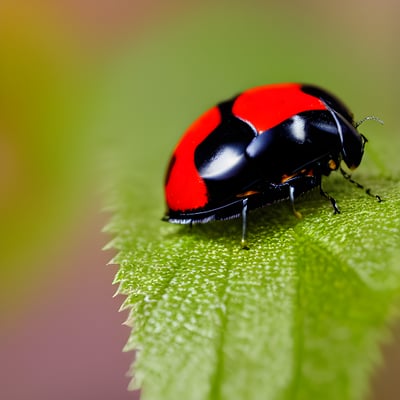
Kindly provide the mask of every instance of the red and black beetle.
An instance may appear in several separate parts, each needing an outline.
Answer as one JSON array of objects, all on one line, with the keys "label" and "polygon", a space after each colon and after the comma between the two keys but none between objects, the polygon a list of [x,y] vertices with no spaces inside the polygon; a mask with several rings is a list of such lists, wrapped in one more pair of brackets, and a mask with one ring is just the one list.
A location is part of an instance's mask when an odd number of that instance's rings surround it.
[{"label": "red and black beetle", "polygon": [[176,147],[168,168],[165,184],[165,193],[168,210],[163,220],[174,223],[188,224],[243,217],[242,245],[245,246],[247,211],[289,198],[296,216],[301,215],[294,209],[294,199],[301,194],[318,186],[322,195],[331,201],[335,213],[339,213],[336,201],[321,189],[321,177],[340,168],[345,178],[355,183],[340,166],[342,160],[351,171],[360,165],[367,139],[358,131],[351,112],[341,101],[327,91],[312,85],[287,83],[262,86],[247,90],[231,99],[223,102],[207,111],[190,126]]}]

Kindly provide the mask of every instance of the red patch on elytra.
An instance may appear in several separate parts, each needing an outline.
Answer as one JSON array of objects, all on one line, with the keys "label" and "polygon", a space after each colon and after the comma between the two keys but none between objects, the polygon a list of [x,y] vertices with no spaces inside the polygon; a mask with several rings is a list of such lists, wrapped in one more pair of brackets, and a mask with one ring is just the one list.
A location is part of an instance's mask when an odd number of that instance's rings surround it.
[{"label": "red patch on elytra", "polygon": [[242,119],[251,123],[259,133],[261,133],[275,126],[301,112],[313,110],[324,110],[327,108],[320,99],[302,92],[300,84],[287,83],[289,84],[281,84],[262,86],[248,90],[239,95],[234,104],[232,110],[233,114]]},{"label": "red patch on elytra", "polygon": [[197,147],[221,122],[221,116],[218,108],[214,107],[206,112],[191,125],[177,146],[173,154],[174,162],[167,176],[165,189],[167,205],[171,210],[182,211],[193,210],[204,206],[208,203],[207,189],[206,184],[200,176],[195,165],[194,155]]}]

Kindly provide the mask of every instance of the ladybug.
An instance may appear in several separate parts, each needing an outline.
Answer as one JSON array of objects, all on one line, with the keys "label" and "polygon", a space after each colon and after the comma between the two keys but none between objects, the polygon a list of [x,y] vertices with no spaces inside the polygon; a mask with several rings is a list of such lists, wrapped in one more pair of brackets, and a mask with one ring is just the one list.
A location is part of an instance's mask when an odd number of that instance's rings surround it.
[{"label": "ladybug", "polygon": [[294,198],[318,186],[322,195],[330,201],[336,214],[340,212],[334,199],[321,188],[322,175],[328,176],[331,172],[340,169],[344,177],[359,187],[364,188],[340,167],[342,160],[351,171],[358,167],[362,159],[367,138],[356,130],[359,124],[354,122],[353,115],[341,101],[329,92],[316,86],[296,83],[286,83],[261,86],[250,89],[210,109],[198,118],[188,129],[174,150],[165,178],[165,195],[168,210],[163,220],[173,223],[186,224],[198,223],[242,217],[242,246],[246,248],[247,211],[289,199],[296,217],[302,216],[294,207]]}]

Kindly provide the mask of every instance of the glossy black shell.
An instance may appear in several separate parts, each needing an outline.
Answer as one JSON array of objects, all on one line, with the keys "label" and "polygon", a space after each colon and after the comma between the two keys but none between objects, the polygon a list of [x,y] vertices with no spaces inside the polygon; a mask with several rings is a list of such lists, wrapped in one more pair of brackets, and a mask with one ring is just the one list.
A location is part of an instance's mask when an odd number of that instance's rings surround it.
[{"label": "glossy black shell", "polygon": [[249,121],[245,121],[233,115],[232,110],[236,97],[218,105],[223,121],[197,146],[194,156],[195,165],[208,190],[208,201],[206,206],[200,209],[179,211],[169,210],[165,219],[171,222],[180,223],[205,222],[215,219],[226,219],[240,216],[243,206],[243,199],[247,198],[249,210],[289,198],[290,189],[297,196],[321,184],[321,175],[328,175],[338,169],[342,159],[351,170],[360,164],[363,154],[365,138],[356,130],[352,114],[346,106],[333,95],[320,88],[309,85],[301,85],[299,90],[322,100],[327,109],[305,111],[292,116],[281,123],[259,134]]}]

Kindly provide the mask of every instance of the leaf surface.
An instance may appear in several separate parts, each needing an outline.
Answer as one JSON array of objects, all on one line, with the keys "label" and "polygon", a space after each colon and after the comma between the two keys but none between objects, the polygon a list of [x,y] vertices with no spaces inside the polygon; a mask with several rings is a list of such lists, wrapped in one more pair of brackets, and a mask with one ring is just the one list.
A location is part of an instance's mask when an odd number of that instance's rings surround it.
[{"label": "leaf surface", "polygon": [[[109,71],[109,80],[101,97],[110,99],[103,112],[103,131],[111,129],[119,134],[109,143],[107,167],[111,167],[113,218],[107,229],[115,238],[109,246],[119,250],[114,262],[120,265],[115,281],[126,298],[124,307],[131,310],[130,319],[133,329],[126,350],[138,349],[134,370],[134,387],[143,387],[143,400],[304,399],[361,399],[367,392],[369,374],[380,358],[379,345],[388,335],[387,324],[397,311],[400,288],[399,176],[396,162],[392,163],[392,177],[374,148],[374,142],[382,147],[390,137],[367,129],[362,130],[370,139],[365,158],[356,178],[369,186],[385,200],[380,204],[337,175],[324,180],[324,189],[337,199],[343,213],[334,216],[329,203],[313,191],[299,199],[297,206],[305,218],[297,221],[286,202],[249,213],[249,252],[240,249],[241,220],[234,220],[190,227],[170,225],[160,221],[163,211],[162,179],[169,156],[178,137],[196,116],[222,98],[231,96],[242,88],[292,76],[289,59],[272,66],[267,60],[281,57],[281,48],[274,41],[264,56],[253,43],[286,29],[270,13],[268,23],[260,24],[262,18],[251,12],[247,14],[216,10],[213,17],[207,19],[207,33],[202,18],[181,20],[178,30],[136,47]],[[293,41],[284,36],[277,39],[291,57],[297,46],[309,39],[306,31]],[[309,69],[297,76],[299,81],[312,81],[322,72],[311,51]],[[326,45],[326,62],[340,69],[334,47]],[[374,165],[380,165],[380,173],[374,172]]]}]

